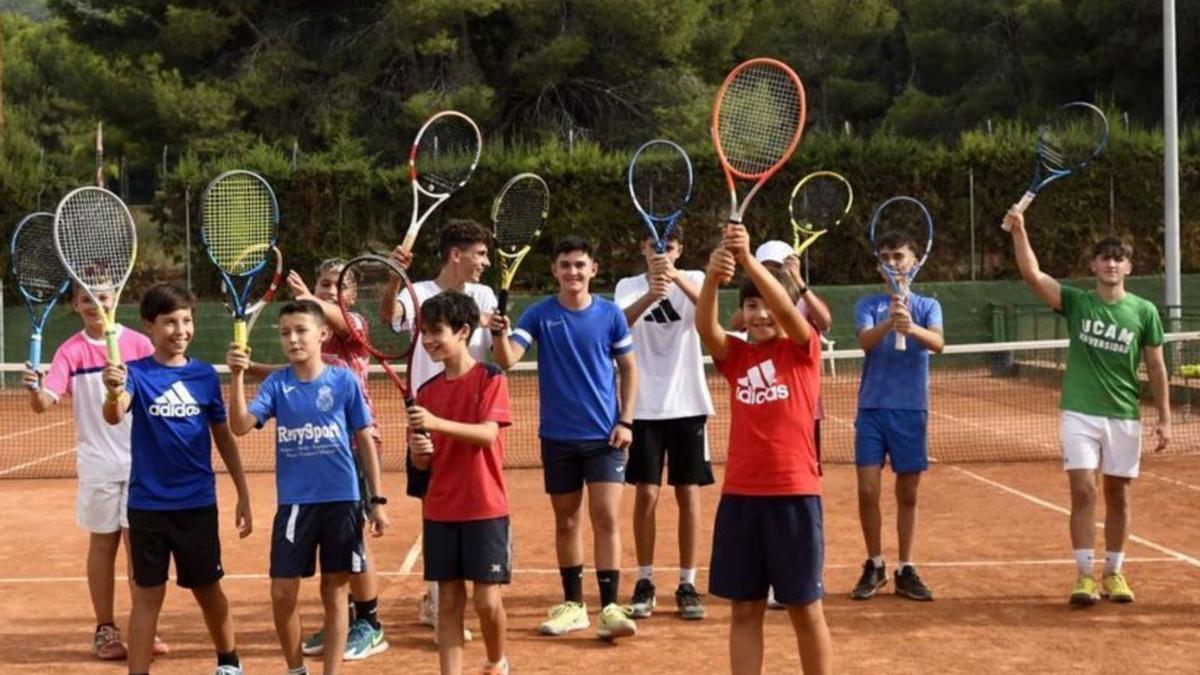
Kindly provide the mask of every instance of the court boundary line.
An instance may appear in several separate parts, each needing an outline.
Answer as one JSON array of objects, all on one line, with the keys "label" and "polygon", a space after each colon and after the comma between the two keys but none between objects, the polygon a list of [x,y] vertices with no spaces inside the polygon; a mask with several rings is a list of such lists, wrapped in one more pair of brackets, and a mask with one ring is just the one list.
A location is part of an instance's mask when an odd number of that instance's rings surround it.
[{"label": "court boundary line", "polygon": [[1141,475],[1147,477],[1155,479],[1163,482],[1194,491],[1200,492],[1200,486],[1196,485],[1170,477],[1160,475],[1156,473],[1148,471],[1141,471]]},{"label": "court boundary line", "polygon": [[[407,576],[411,574],[414,567],[422,552],[423,546],[423,533],[419,532],[416,537],[405,556],[399,570],[394,574]],[[380,576],[388,576],[388,573],[384,572]]]}]

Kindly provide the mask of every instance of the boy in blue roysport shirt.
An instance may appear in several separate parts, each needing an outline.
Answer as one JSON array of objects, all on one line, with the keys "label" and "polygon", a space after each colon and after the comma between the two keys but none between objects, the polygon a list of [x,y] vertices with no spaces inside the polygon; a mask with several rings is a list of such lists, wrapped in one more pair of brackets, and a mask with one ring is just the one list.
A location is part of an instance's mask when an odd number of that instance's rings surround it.
[{"label": "boy in blue roysport shirt", "polygon": [[[895,593],[920,602],[934,599],[912,564],[912,549],[917,517],[917,494],[921,475],[928,467],[927,448],[929,353],[940,353],[944,346],[941,306],[936,299],[911,293],[904,297],[888,293],[862,297],[854,306],[858,343],[865,353],[856,422],[855,452],[860,520],[868,553],[860,579],[850,595],[856,601],[873,597],[887,580],[881,545],[882,516],[880,510],[881,475],[885,457],[890,456],[892,469],[896,475],[897,527],[900,563],[895,574]],[[917,243],[898,233],[887,233],[875,243],[878,258],[900,273],[906,273],[916,262]],[[895,350],[895,334],[908,336],[907,351]]]},{"label": "boy in blue roysport shirt", "polygon": [[[290,366],[271,373],[262,383],[252,403],[246,404],[244,375],[251,362],[247,353],[234,347],[226,356],[232,374],[230,424],[234,433],[242,436],[276,418],[276,480],[279,504],[273,527],[270,568],[272,605],[276,630],[290,675],[305,675],[298,597],[301,578],[315,575],[318,550],[321,564],[321,595],[324,608],[324,674],[337,674],[343,658],[348,630],[347,592],[350,575],[364,572],[361,495],[355,469],[355,450],[372,496],[368,515],[374,536],[381,536],[388,523],[382,495],[378,460],[371,432],[372,419],[361,388],[350,369],[325,365],[320,346],[330,337],[321,306],[309,299],[286,303],[280,310],[280,340]],[[350,434],[355,434],[355,447],[351,449]]]},{"label": "boy in blue roysport shirt", "polygon": [[248,492],[235,439],[228,428],[218,375],[212,366],[185,355],[194,333],[193,314],[194,298],[186,291],[169,284],[157,284],[146,290],[139,306],[143,324],[154,345],[154,354],[125,364],[108,364],[102,375],[108,393],[102,406],[106,423],[119,425],[128,410],[132,416],[131,463],[128,513],[133,589],[129,630],[128,669],[131,674],[149,673],[158,617],[164,600],[170,558],[174,558],[178,585],[191,590],[200,607],[217,653],[216,675],[241,675],[229,605],[219,582],[224,573],[221,563],[215,480],[210,457],[213,439],[237,489],[236,518],[240,537],[247,537],[252,529]]},{"label": "boy in blue roysport shirt", "polygon": [[[526,309],[508,339],[495,339],[493,347],[496,363],[506,369],[517,363],[535,340],[538,346],[541,451],[546,492],[550,495],[556,521],[556,547],[565,601],[551,609],[539,632],[552,636],[587,628],[589,623],[582,595],[583,550],[581,535],[583,488],[587,484],[601,604],[597,635],[603,640],[636,634],[636,624],[617,603],[619,588],[620,537],[617,523],[628,449],[632,441],[632,419],[637,391],[636,365],[632,338],[623,312],[615,303],[590,293],[589,284],[599,271],[588,241],[571,235],[558,242],[551,267],[560,291]],[[491,330],[508,333],[508,317],[492,314]],[[619,406],[615,371],[620,373]]]}]

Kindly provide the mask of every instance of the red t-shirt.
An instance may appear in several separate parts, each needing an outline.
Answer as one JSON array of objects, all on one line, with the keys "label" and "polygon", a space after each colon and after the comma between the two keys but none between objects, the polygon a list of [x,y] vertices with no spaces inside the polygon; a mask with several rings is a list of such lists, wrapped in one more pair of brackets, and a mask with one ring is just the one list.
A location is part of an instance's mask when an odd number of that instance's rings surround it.
[{"label": "red t-shirt", "polygon": [[749,343],[732,336],[728,337],[728,352],[726,360],[717,363],[717,368],[730,384],[731,414],[730,443],[722,494],[758,496],[819,495],[821,491],[818,462],[814,438],[814,414],[819,391],[820,340],[814,334],[805,347],[783,337],[764,343]]},{"label": "red t-shirt", "polygon": [[[348,368],[353,373],[361,388],[367,405],[372,417],[371,433],[378,446],[382,439],[378,427],[378,420],[368,385],[368,368],[370,361],[370,352],[349,332],[343,337],[331,332],[330,336],[322,345],[322,355],[336,357],[337,361],[324,360],[328,363]],[[367,333],[369,325],[361,314],[353,312],[347,317],[352,326]]]},{"label": "red t-shirt", "polygon": [[490,421],[498,423],[502,430],[492,448],[488,449],[462,442],[440,433],[431,433],[434,448],[429,488],[423,501],[424,517],[429,520],[445,522],[471,521],[502,517],[509,514],[506,487],[502,469],[504,449],[504,428],[512,424],[511,409],[506,377],[498,367],[488,363],[477,363],[470,371],[455,379],[448,379],[443,371],[431,379],[418,390],[416,402],[437,417],[461,423],[474,424]]}]

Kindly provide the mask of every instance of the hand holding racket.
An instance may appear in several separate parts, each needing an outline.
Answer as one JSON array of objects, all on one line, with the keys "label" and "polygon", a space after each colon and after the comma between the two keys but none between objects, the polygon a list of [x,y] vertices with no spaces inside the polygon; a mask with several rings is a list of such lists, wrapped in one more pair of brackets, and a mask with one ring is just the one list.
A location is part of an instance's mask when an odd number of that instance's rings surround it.
[{"label": "hand holding racket", "polygon": [[[910,286],[928,257],[933,242],[933,220],[926,207],[917,199],[906,196],[897,196],[884,201],[874,212],[870,225],[870,241],[881,268],[895,295],[899,297],[906,312]],[[897,351],[906,351],[906,341],[907,325],[896,331],[894,346]]]},{"label": "hand holding racket", "polygon": [[[411,220],[401,245],[405,252],[410,252],[421,227],[436,208],[467,182],[475,170],[480,156],[482,140],[478,127],[470,117],[455,111],[444,111],[434,115],[424,123],[413,142],[408,163],[413,202]],[[434,200],[424,212],[420,212],[422,194]]]},{"label": "hand holding racket", "polygon": [[54,215],[47,213],[35,213],[26,216],[17,225],[11,239],[10,254],[13,274],[17,282],[18,290],[28,308],[31,324],[28,365],[34,379],[27,383],[30,389],[35,391],[40,388],[40,367],[43,328],[55,304],[69,286],[69,276],[54,248]]},{"label": "hand holding racket", "polygon": [[[1106,117],[1098,107],[1086,102],[1072,102],[1061,106],[1038,127],[1035,169],[1030,186],[1025,194],[1010,209],[1017,213],[1023,213],[1042,189],[1052,182],[1082,171],[1103,153],[1107,143],[1109,131]],[[1010,231],[1008,224],[1002,224],[1004,231]]]},{"label": "hand holding racket", "polygon": [[137,249],[137,234],[133,217],[122,200],[110,191],[96,187],[83,187],[72,191],[60,202],[55,213],[53,236],[55,250],[69,276],[89,297],[96,305],[103,321],[108,364],[121,363],[115,316],[120,295],[132,271]]},{"label": "hand holding racket", "polygon": [[691,197],[693,182],[693,168],[689,157],[682,147],[670,140],[659,139],[646,142],[636,150],[627,171],[628,189],[635,208],[641,217],[658,254],[664,253],[668,245],[669,238]]},{"label": "hand holding racket", "polygon": [[503,187],[493,203],[492,214],[494,239],[500,264],[500,284],[496,314],[506,315],[509,290],[519,266],[530,250],[548,215],[549,203],[549,190],[544,180],[535,174],[525,173],[511,178]]},{"label": "hand holding racket", "polygon": [[269,300],[278,284],[276,279],[260,301],[252,305],[248,304],[249,294],[259,273],[266,268],[271,256],[275,256],[277,277],[282,275],[282,260],[275,246],[278,238],[279,212],[275,194],[264,178],[254,172],[235,170],[221,174],[206,187],[201,199],[201,234],[208,254],[222,276],[222,287],[227,291],[228,305],[234,318],[234,345],[243,350],[247,349],[249,329],[247,317],[253,319]]},{"label": "hand holding racket", "polygon": [[853,205],[853,191],[848,179],[832,171],[817,171],[804,176],[793,189],[789,203],[789,214],[793,230],[793,246],[797,258],[820,237],[840,224]]},{"label": "hand holding racket", "polygon": [[[741,223],[747,205],[767,180],[783,166],[793,154],[800,140],[805,122],[806,109],[805,94],[801,80],[789,66],[775,59],[759,58],[744,62],[729,73],[717,94],[713,110],[712,131],[713,142],[725,174],[730,196],[730,222]],[[757,181],[739,205],[735,179]]]}]

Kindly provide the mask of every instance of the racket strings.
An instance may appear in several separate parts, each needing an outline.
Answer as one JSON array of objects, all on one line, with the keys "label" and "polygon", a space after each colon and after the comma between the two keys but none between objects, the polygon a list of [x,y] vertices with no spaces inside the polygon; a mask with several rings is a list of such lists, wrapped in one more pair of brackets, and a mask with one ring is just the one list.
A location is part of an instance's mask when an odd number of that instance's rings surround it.
[{"label": "racket strings", "polygon": [[494,226],[494,234],[497,246],[509,249],[517,249],[530,243],[539,233],[547,214],[548,192],[543,183],[534,179],[528,179],[510,186],[499,199]]},{"label": "racket strings", "polygon": [[[367,348],[378,360],[399,361],[407,358],[415,346],[413,335],[414,318],[419,315],[413,308],[419,309],[416,292],[408,278],[391,261],[375,256],[363,256],[353,260],[344,268],[339,280],[338,302],[345,310],[359,312],[367,322],[359,337]],[[384,304],[393,302],[400,306],[393,315],[398,319],[391,324],[385,324],[377,318]],[[392,290],[399,287],[398,295]]]},{"label": "racket strings", "polygon": [[248,174],[232,174],[219,180],[206,191],[202,205],[202,233],[211,258],[223,271],[232,276],[241,276],[259,269],[269,256],[271,247],[277,236],[277,222],[276,205],[269,188],[258,177]]},{"label": "racket strings", "polygon": [[136,249],[136,230],[128,211],[115,195],[94,188],[77,192],[60,204],[56,219],[55,234],[63,264],[72,271],[81,283],[90,288],[115,288],[123,285],[131,268]]},{"label": "racket strings", "polygon": [[12,249],[14,274],[19,285],[29,297],[39,303],[46,303],[57,297],[63,290],[69,276],[54,248],[54,218],[48,214],[39,214],[27,218],[21,225],[14,238]]},{"label": "racket strings", "polygon": [[674,146],[664,143],[656,143],[643,149],[639,154],[631,169],[631,185],[633,194],[638,206],[649,216],[661,219],[666,218],[680,211],[690,199],[692,182],[689,159]]},{"label": "racket strings", "polygon": [[[915,275],[923,264],[931,247],[932,235],[932,224],[923,208],[917,205],[914,201],[900,200],[884,206],[875,217],[875,223],[872,233],[872,247],[884,268],[892,275],[904,276],[906,281]],[[915,259],[912,264],[898,268],[885,259],[880,249],[880,245],[890,248],[906,247],[910,248]]]},{"label": "racket strings", "polygon": [[851,201],[851,197],[848,187],[843,181],[828,177],[818,177],[805,182],[793,196],[792,205],[798,225],[818,229],[825,229],[838,225],[844,216]]},{"label": "racket strings", "polygon": [[1085,165],[1097,156],[1105,144],[1108,132],[1107,121],[1102,114],[1088,105],[1070,104],[1060,109],[1038,129],[1038,154],[1043,165],[1054,171],[1071,170]]},{"label": "racket strings", "polygon": [[750,176],[764,174],[786,156],[791,148],[803,122],[804,110],[802,95],[792,77],[780,67],[770,64],[756,64],[743,69],[727,84],[720,106],[717,128],[718,141],[729,164],[737,172]]},{"label": "racket strings", "polygon": [[441,194],[452,192],[466,182],[474,170],[480,149],[480,139],[476,128],[467,120],[457,115],[444,115],[431,122],[422,132],[418,142],[414,161],[417,167],[417,182],[429,192]]}]

